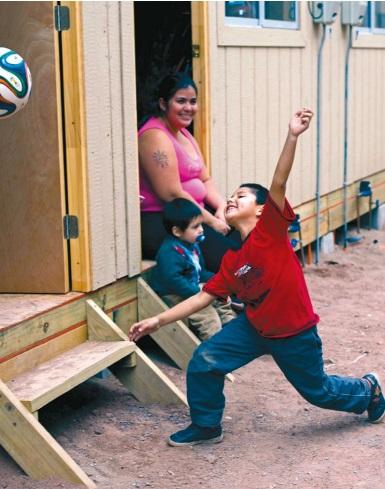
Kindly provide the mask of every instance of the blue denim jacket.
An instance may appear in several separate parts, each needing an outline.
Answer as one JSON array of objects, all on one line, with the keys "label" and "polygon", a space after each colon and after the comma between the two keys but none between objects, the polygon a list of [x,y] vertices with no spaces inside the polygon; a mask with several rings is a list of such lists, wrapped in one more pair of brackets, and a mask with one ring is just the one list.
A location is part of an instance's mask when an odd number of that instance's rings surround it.
[{"label": "blue denim jacket", "polygon": [[[205,269],[204,260],[200,249],[198,243],[190,244],[172,236],[167,236],[164,240],[156,256],[157,265],[152,269],[150,280],[150,284],[157,294],[161,296],[172,294],[178,295],[183,298],[187,298],[199,292],[200,288],[199,284],[208,280],[214,274]],[[194,254],[199,260],[199,267],[194,261]]]}]

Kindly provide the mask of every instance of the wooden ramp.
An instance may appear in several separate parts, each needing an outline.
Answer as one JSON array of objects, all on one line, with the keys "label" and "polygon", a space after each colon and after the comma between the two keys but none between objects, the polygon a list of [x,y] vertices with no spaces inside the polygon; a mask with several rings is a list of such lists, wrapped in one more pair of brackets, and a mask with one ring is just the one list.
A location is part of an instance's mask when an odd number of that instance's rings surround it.
[{"label": "wooden ramp", "polygon": [[58,477],[94,489],[95,484],[44,428],[38,421],[38,410],[53,400],[91,377],[107,367],[137,399],[143,402],[182,403],[187,404],[185,396],[127,336],[103,311],[92,299],[85,302],[87,317],[87,333],[85,338],[79,333],[77,337],[71,332],[40,345],[19,355],[8,362],[8,368],[3,370],[0,388],[0,443],[28,475],[36,479]]}]

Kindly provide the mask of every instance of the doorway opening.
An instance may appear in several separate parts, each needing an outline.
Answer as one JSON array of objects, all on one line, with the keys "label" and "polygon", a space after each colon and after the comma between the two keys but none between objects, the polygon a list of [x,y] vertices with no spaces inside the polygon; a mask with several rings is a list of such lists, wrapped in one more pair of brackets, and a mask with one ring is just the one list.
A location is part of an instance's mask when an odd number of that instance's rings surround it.
[{"label": "doorway opening", "polygon": [[163,77],[175,71],[185,71],[192,79],[192,49],[191,2],[169,2],[165,1],[159,2],[135,1],[134,4],[135,24],[136,84],[137,96],[137,119],[139,124],[143,117],[149,114],[156,100],[155,94],[157,85]]}]

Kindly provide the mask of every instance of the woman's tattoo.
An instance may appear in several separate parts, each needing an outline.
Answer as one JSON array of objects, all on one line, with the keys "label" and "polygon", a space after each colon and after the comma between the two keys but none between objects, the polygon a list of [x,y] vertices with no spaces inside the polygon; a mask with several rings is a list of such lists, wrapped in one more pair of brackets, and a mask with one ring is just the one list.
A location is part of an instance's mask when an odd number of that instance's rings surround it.
[{"label": "woman's tattoo", "polygon": [[164,168],[168,166],[168,161],[166,152],[158,150],[153,153],[153,158],[157,165],[158,166],[159,166],[162,168]]}]

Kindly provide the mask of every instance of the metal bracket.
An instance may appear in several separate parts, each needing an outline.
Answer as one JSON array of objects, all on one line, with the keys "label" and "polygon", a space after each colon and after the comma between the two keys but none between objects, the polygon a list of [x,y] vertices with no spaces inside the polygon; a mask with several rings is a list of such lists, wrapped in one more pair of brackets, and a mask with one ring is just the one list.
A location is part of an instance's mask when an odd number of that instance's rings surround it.
[{"label": "metal bracket", "polygon": [[70,27],[70,16],[69,7],[65,6],[56,5],[54,10],[55,22],[55,29],[58,31],[68,30]]},{"label": "metal bracket", "polygon": [[75,239],[79,237],[78,222],[78,217],[73,215],[66,215],[63,217],[64,239]]},{"label": "metal bracket", "polygon": [[192,47],[192,57],[195,58],[199,58],[200,56],[200,45],[198,44],[193,44]]}]

